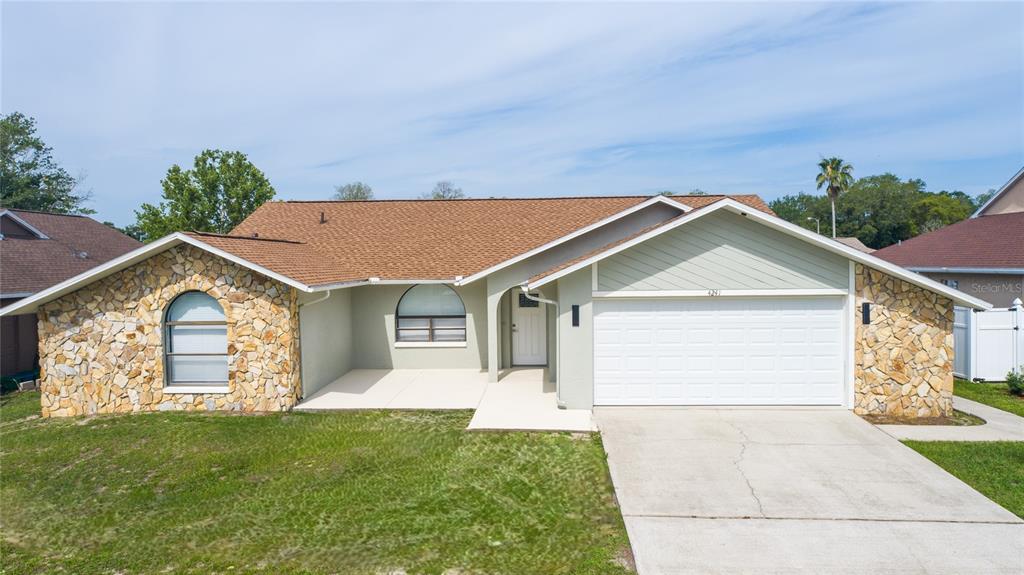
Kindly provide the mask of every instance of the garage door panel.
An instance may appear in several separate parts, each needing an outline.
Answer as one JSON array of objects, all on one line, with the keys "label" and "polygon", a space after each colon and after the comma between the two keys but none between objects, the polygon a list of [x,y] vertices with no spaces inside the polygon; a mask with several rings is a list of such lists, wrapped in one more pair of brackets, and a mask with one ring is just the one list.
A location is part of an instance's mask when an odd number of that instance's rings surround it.
[{"label": "garage door panel", "polygon": [[843,298],[767,299],[728,299],[658,300],[602,300],[595,303],[595,404],[660,405],[843,404]]}]

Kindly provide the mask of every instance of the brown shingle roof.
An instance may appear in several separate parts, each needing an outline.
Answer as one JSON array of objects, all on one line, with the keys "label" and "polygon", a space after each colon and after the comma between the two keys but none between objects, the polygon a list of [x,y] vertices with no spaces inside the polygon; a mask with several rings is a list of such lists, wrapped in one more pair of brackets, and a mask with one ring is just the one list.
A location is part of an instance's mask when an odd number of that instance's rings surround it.
[{"label": "brown shingle roof", "polygon": [[139,242],[110,227],[85,216],[65,215],[11,209],[9,211],[46,235],[50,239],[26,239],[18,237],[7,237],[0,241],[0,293],[34,293],[81,273],[141,246]]},{"label": "brown shingle roof", "polygon": [[1024,268],[1024,212],[971,218],[876,251],[872,255],[905,267]]},{"label": "brown shingle roof", "polygon": [[[396,280],[444,279],[471,275],[548,243],[648,200],[649,196],[593,197],[508,199],[267,202],[230,233],[237,240],[257,234],[262,238],[284,239],[301,242],[302,248],[273,248],[290,256],[276,255],[273,263],[282,268],[267,267],[311,285],[377,277]],[[697,208],[713,203],[724,196],[675,196],[675,200]],[[235,254],[258,263],[256,253],[270,248],[231,243],[224,250],[245,249],[249,255]],[[731,198],[771,214],[770,208],[756,195],[740,195]],[[320,223],[322,212],[326,223]]]}]

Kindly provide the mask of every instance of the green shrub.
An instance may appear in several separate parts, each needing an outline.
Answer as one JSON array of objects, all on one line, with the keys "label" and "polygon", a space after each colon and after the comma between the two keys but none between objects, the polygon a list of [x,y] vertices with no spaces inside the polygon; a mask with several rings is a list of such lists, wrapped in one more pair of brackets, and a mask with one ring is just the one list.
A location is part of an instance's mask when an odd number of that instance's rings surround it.
[{"label": "green shrub", "polygon": [[1006,377],[1006,383],[1011,394],[1018,396],[1024,396],[1024,364],[1021,367],[1015,370],[1011,370]]}]

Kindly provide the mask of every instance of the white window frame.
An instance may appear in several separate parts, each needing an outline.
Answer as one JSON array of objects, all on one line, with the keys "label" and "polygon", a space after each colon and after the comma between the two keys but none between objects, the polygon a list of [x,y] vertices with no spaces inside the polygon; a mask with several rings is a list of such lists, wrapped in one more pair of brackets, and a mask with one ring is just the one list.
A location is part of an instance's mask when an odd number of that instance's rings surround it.
[{"label": "white window frame", "polygon": [[227,328],[226,315],[224,321],[197,321],[193,320],[177,321],[168,320],[172,307],[178,302],[181,297],[191,293],[199,293],[211,298],[220,308],[223,315],[224,308],[216,299],[200,290],[189,290],[179,294],[167,305],[162,326],[164,338],[163,354],[164,368],[164,393],[177,394],[223,394],[229,392],[229,385],[230,372],[225,380],[212,380],[208,382],[193,381],[176,383],[172,380],[171,357],[223,357],[227,368],[230,370],[230,356],[226,345],[223,353],[199,353],[187,352],[177,353],[172,350],[172,327],[177,326],[223,326],[225,334],[227,340]]}]

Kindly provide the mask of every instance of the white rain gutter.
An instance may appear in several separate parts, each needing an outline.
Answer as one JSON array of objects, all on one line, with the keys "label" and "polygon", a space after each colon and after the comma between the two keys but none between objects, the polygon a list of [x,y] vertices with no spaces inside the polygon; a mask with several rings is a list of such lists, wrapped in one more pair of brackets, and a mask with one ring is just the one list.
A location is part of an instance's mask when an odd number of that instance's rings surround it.
[{"label": "white rain gutter", "polygon": [[528,286],[524,284],[520,286],[525,297],[530,300],[554,306],[556,314],[556,319],[555,323],[556,329],[556,348],[555,352],[556,368],[556,404],[559,409],[566,409],[566,404],[562,400],[560,394],[561,374],[562,362],[559,356],[561,348],[560,335],[560,328],[559,305],[556,301],[534,296],[529,293]]},{"label": "white rain gutter", "polygon": [[323,302],[331,297],[332,291],[328,290],[323,296],[314,300],[307,302],[298,304],[300,308],[301,308]]}]

